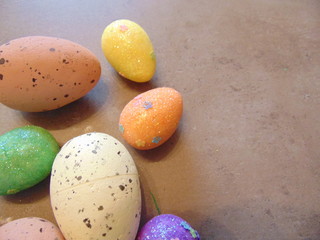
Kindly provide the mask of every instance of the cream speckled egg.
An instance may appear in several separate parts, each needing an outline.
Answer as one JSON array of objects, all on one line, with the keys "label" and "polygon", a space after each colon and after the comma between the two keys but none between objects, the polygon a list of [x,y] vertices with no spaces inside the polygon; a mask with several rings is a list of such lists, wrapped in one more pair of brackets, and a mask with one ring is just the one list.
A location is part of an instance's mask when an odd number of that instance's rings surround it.
[{"label": "cream speckled egg", "polygon": [[84,47],[71,41],[59,38],[39,36],[30,36],[16,39],[0,46],[0,102],[14,109],[29,112],[40,112],[59,108],[80,98],[87,94],[97,83],[100,78],[101,71],[100,62],[93,53]]},{"label": "cream speckled egg", "polygon": [[61,149],[56,158],[53,165],[51,178],[50,189],[51,204],[56,219],[62,232],[67,240],[111,239],[126,240],[131,240],[135,239],[140,220],[141,204],[141,194],[138,173],[134,161],[124,146],[116,139],[107,134],[94,132],[76,137],[67,142]]},{"label": "cream speckled egg", "polygon": [[36,240],[64,240],[64,238],[58,227],[57,227],[52,223],[42,218],[34,217],[25,217],[27,218],[22,218],[9,222],[4,225],[0,227],[0,239],[3,240],[31,240],[29,239]]}]

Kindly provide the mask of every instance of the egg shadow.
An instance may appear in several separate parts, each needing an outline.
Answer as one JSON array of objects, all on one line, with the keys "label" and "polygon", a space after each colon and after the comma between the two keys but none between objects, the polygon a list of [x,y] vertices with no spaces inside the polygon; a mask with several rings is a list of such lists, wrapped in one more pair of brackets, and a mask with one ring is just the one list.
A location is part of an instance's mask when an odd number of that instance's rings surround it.
[{"label": "egg shadow", "polygon": [[[140,222],[139,229],[141,229],[145,223],[146,223],[154,217],[159,214],[157,210],[157,208],[153,199],[152,194],[154,194],[156,199],[156,192],[150,190],[149,183],[147,175],[141,174],[141,172],[140,171],[140,175],[141,203],[141,217]],[[154,200],[157,201],[157,199]],[[158,201],[157,204],[159,204]]]},{"label": "egg shadow", "polygon": [[[199,234],[201,238],[201,240],[210,240],[214,239],[219,240],[238,240],[239,238],[234,235],[232,231],[231,231],[224,225],[218,222],[214,217],[210,217],[206,216],[206,217],[199,218],[202,219],[198,222],[194,224],[196,224],[196,226],[192,225],[196,229]],[[186,214],[192,216],[198,214],[196,213],[188,213]]]},{"label": "egg shadow", "polygon": [[174,149],[180,138],[181,133],[182,129],[181,131],[182,126],[180,125],[172,136],[164,143],[158,147],[148,150],[141,150],[135,149],[136,153],[142,157],[144,159],[155,162],[161,161],[163,159]]},{"label": "egg shadow", "polygon": [[108,88],[106,83],[100,78],[98,84],[87,94],[83,97],[77,100],[62,107],[57,109],[44,112],[20,112],[23,116],[30,124],[42,127],[48,130],[55,130],[64,129],[69,127],[88,118],[100,109],[104,104],[107,100],[108,96]]},{"label": "egg shadow", "polygon": [[120,75],[114,70],[112,70],[111,75],[112,73],[112,78],[116,81],[117,81],[123,86],[134,90],[139,93],[142,93],[152,89],[158,87],[155,83],[157,82],[157,78],[156,73],[152,79],[146,82],[135,82],[124,77]]},{"label": "egg shadow", "polygon": [[19,204],[25,204],[37,202],[42,199],[50,195],[50,176],[47,177],[47,178],[35,185],[27,189],[21,191],[17,193],[11,195],[7,195],[3,196],[4,200],[5,200],[12,203]]},{"label": "egg shadow", "polygon": [[144,185],[145,184],[140,184],[141,192],[141,217],[140,222],[139,229],[147,222],[148,218],[147,215],[146,217],[148,211],[147,210],[146,199],[146,195],[145,193],[146,191],[149,192],[149,187]]}]

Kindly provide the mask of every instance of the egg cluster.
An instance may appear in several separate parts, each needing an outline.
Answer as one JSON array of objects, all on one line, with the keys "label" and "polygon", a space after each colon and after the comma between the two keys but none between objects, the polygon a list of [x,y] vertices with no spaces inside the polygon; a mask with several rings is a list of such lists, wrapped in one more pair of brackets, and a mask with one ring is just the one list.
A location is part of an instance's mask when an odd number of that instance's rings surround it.
[{"label": "egg cluster", "polygon": [[[51,173],[50,186],[50,195],[51,205],[58,227],[44,219],[32,217],[14,220],[0,227],[0,239],[29,239],[80,240],[96,239],[129,240],[199,240],[200,236],[186,221],[174,215],[162,214],[155,217],[139,230],[141,211],[141,194],[139,176],[135,163],[126,147],[120,141],[105,133],[93,132],[74,137],[60,147],[52,135],[45,129],[35,126],[25,126],[10,131],[0,136],[0,195],[14,194],[39,183]],[[70,41],[53,37],[33,36],[13,40],[0,47],[0,102],[14,109],[29,112],[39,112],[52,110],[70,103],[86,95],[99,81],[101,69],[98,59],[86,48]],[[173,88],[159,87],[140,94],[127,103],[120,114],[118,127],[125,141],[131,146],[140,150],[149,150],[164,144],[175,132],[182,116],[183,102],[181,94]],[[156,59],[150,38],[141,26],[129,20],[122,19],[113,22],[106,27],[101,37],[101,47],[108,62],[122,77],[135,82],[143,82],[150,81],[155,73]]]}]

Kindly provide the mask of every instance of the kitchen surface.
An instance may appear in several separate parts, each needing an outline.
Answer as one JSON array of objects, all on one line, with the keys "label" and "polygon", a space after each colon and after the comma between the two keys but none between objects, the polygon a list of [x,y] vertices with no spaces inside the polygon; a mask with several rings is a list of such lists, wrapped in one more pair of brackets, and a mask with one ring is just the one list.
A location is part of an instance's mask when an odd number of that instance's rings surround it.
[{"label": "kitchen surface", "polygon": [[[62,38],[75,42],[90,50],[98,59],[101,65],[101,76],[96,86],[82,98],[61,108],[38,113],[18,111],[0,104],[0,135],[24,125],[35,125],[46,129],[53,135],[61,146],[74,137],[91,132],[107,133],[120,141],[132,156],[138,170],[141,187],[142,206],[140,227],[158,213],[151,194],[153,194],[162,213],[174,214],[184,219],[199,232],[202,240],[320,240],[320,234],[320,64],[320,0],[242,0],[154,1],[142,0],[110,1],[102,0],[90,1],[16,0],[8,1],[0,0],[0,45],[21,37],[32,36],[44,36]],[[170,87],[181,93],[183,100],[183,113],[177,129],[170,139],[159,147],[149,150],[136,150],[123,139],[119,130],[119,117],[126,104],[139,94],[159,87]],[[106,59],[101,47],[101,36],[106,26],[118,19],[129,19],[143,27],[152,42],[156,59],[156,73],[150,81],[143,83],[133,82],[119,75]],[[5,220],[26,217],[37,217],[44,218],[56,224],[50,202],[50,176],[30,189],[14,194],[0,197],[0,219]]]}]

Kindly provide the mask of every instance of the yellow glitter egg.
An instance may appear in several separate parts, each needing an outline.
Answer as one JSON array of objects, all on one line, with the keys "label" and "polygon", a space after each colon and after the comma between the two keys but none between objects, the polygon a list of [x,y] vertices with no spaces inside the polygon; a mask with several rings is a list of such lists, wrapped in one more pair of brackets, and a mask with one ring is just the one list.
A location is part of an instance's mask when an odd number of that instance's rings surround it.
[{"label": "yellow glitter egg", "polygon": [[142,27],[136,23],[125,19],[121,19],[113,22],[106,27],[102,35],[101,42],[101,47],[106,58],[113,68],[123,77],[136,82],[147,82],[153,77],[156,67],[156,61],[152,43],[149,37]]},{"label": "yellow glitter egg", "polygon": [[183,102],[181,94],[174,89],[166,87],[156,88],[143,93],[137,96],[126,105],[121,113],[119,123],[119,129],[124,139],[132,146],[137,149],[146,150],[155,148],[161,145],[169,139],[176,130],[182,115],[183,109]]}]

